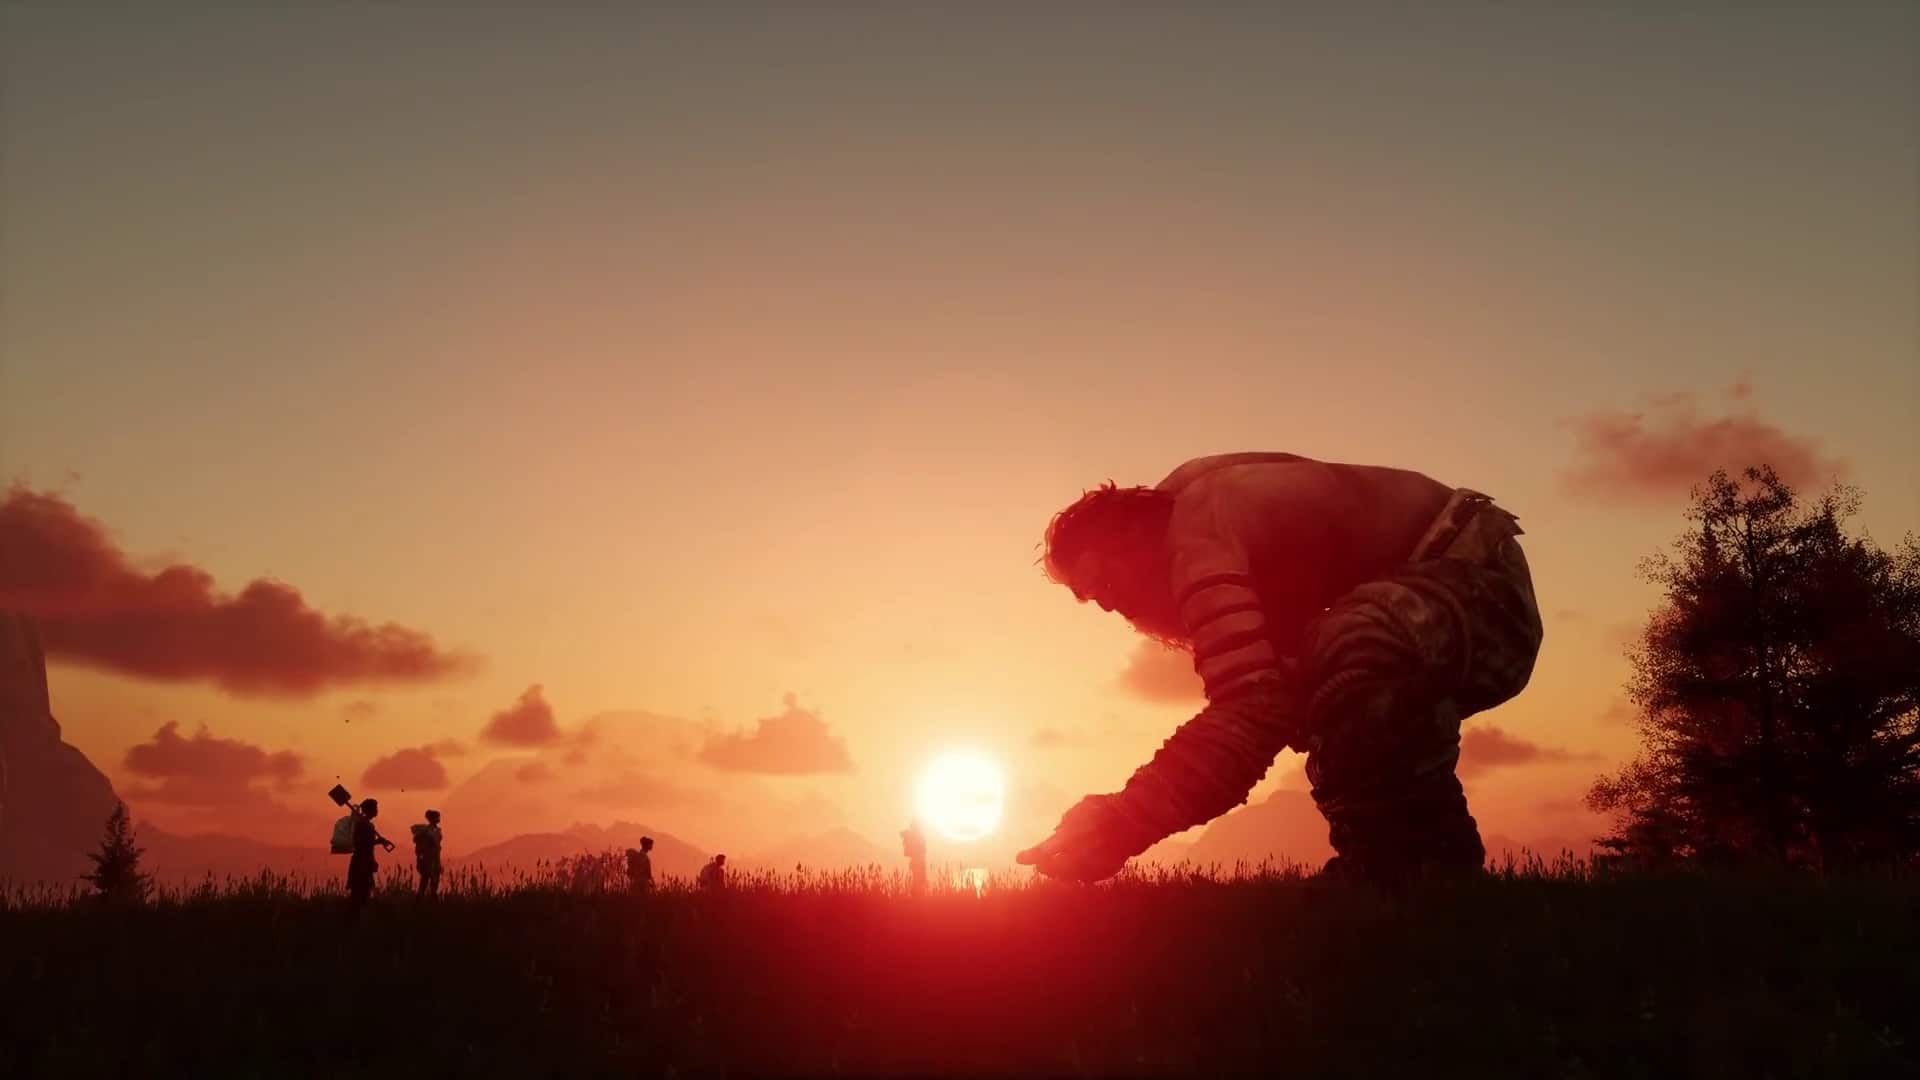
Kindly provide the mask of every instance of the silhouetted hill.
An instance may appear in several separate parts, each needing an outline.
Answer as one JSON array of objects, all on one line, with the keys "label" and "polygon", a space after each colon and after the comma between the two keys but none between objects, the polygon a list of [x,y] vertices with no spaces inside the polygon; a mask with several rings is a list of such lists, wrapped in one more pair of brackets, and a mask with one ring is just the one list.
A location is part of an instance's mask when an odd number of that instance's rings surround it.
[{"label": "silhouetted hill", "polygon": [[[219,880],[228,877],[254,878],[264,870],[315,877],[345,876],[346,856],[331,856],[324,845],[317,842],[311,847],[275,845],[249,838],[219,834],[179,836],[145,824],[137,829],[137,841],[145,850],[141,866],[163,884],[185,884],[201,880],[210,875]],[[393,860],[411,855],[404,845],[392,855],[383,857],[386,865],[397,865]]]},{"label": "silhouetted hill", "polygon": [[1571,835],[1559,836],[1546,835],[1520,839],[1501,833],[1483,834],[1483,842],[1491,865],[1500,866],[1509,854],[1517,861],[1530,854],[1550,861],[1569,851],[1579,858],[1589,858],[1595,850],[1591,837]]},{"label": "silhouetted hill", "polygon": [[1264,861],[1304,863],[1309,869],[1315,869],[1333,854],[1327,838],[1327,824],[1307,792],[1293,790],[1277,790],[1262,802],[1238,808],[1209,825],[1187,853],[1188,860],[1199,867],[1215,864],[1229,871],[1237,861],[1255,865]]},{"label": "silhouetted hill", "polygon": [[562,832],[523,834],[449,860],[451,866],[482,865],[490,869],[514,867],[531,871],[538,863],[585,854],[637,847],[641,835],[651,835],[655,841],[652,857],[655,878],[669,876],[693,878],[708,859],[708,853],[666,832],[643,825],[617,822],[609,826],[576,824]]},{"label": "silhouetted hill", "polygon": [[1136,858],[1137,863],[1145,864],[1176,865],[1190,858],[1194,842],[1171,839],[1161,841]]},{"label": "silhouetted hill", "polygon": [[43,650],[37,631],[29,619],[16,613],[0,612],[0,878],[21,882],[49,881],[68,886],[92,867],[85,853],[96,848],[117,800],[110,782],[80,751],[63,741],[58,723],[51,716]]},{"label": "silhouetted hill", "polygon": [[[906,861],[901,849],[884,847],[849,829],[842,827],[811,835],[795,835],[773,846],[738,859],[737,864],[743,869],[765,869],[788,873],[798,866],[810,870],[830,871],[878,865],[885,869],[905,869]],[[737,861],[730,855],[729,864]]]}]

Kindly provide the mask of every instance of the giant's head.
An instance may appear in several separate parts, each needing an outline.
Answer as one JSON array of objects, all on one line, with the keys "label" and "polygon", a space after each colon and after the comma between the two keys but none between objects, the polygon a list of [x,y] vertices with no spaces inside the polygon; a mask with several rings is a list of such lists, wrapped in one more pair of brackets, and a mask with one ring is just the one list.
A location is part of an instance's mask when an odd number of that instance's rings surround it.
[{"label": "giant's head", "polygon": [[1070,589],[1080,602],[1095,601],[1105,610],[1117,611],[1141,632],[1168,644],[1184,645],[1186,636],[1171,588],[1171,563],[1166,534],[1174,502],[1173,494],[1148,487],[1119,488],[1110,482],[1091,490],[1054,516],[1045,533],[1042,566],[1049,579]]}]

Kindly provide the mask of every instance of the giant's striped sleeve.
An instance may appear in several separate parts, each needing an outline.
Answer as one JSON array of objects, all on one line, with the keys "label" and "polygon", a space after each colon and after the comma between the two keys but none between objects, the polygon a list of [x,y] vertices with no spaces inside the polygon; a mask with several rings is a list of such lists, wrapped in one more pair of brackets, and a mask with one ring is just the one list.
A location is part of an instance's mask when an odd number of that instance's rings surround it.
[{"label": "giant's striped sleeve", "polygon": [[1281,667],[1270,639],[1267,616],[1253,576],[1241,508],[1209,478],[1194,484],[1178,496],[1168,528],[1173,592],[1192,645],[1194,663],[1210,702],[1226,698],[1264,674],[1279,674]]},{"label": "giant's striped sleeve", "polygon": [[1223,472],[1197,480],[1177,496],[1169,531],[1173,584],[1209,704],[1168,738],[1150,761],[1138,769],[1109,805],[1134,854],[1164,836],[1210,820],[1244,801],[1280,751],[1296,741],[1301,722],[1297,693],[1269,638],[1268,618],[1256,585],[1247,544],[1248,526],[1272,526],[1272,514],[1286,505],[1285,491],[1269,483],[1255,496],[1242,484],[1221,481]]}]

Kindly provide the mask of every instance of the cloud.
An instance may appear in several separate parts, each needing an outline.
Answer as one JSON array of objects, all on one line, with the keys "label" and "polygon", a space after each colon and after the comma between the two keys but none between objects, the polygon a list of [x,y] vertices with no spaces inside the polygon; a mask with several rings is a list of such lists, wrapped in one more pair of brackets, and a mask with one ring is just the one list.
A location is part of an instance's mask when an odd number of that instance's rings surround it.
[{"label": "cloud", "polygon": [[162,726],[149,742],[136,745],[127,751],[125,763],[130,771],[148,777],[247,782],[257,779],[266,779],[284,785],[299,778],[305,769],[301,756],[293,751],[270,752],[239,740],[215,737],[203,724],[190,739],[182,739],[178,733],[179,723],[170,721]]},{"label": "cloud", "polygon": [[434,745],[402,749],[378,759],[362,774],[361,782],[364,786],[406,790],[410,789],[435,790],[448,787],[449,779],[445,767],[439,759],[440,749]]},{"label": "cloud", "polygon": [[269,789],[285,789],[300,780],[306,771],[302,756],[292,751],[271,752],[240,740],[215,737],[203,724],[191,738],[180,737],[178,722],[167,722],[146,742],[130,747],[123,761],[127,770],[146,783],[137,782],[130,796],[155,802],[204,807],[246,805],[270,798]]},{"label": "cloud", "polygon": [[307,605],[296,588],[277,581],[255,579],[234,596],[217,592],[211,574],[192,565],[174,564],[150,575],[135,569],[98,521],[81,516],[64,498],[15,485],[0,506],[0,606],[35,617],[49,656],[155,681],[208,681],[235,695],[306,697],[342,685],[428,682],[463,673],[476,666],[473,657],[440,650],[426,633],[391,623],[376,626],[349,615],[328,616]]},{"label": "cloud", "polygon": [[558,742],[562,737],[549,704],[543,699],[543,685],[533,684],[525,690],[515,704],[493,715],[481,732],[482,740],[518,747],[538,747]]},{"label": "cloud", "polygon": [[366,700],[355,700],[342,706],[340,711],[347,722],[370,719],[378,714],[379,706],[374,702]]},{"label": "cloud", "polygon": [[1749,466],[1769,465],[1790,485],[1822,484],[1846,473],[1846,462],[1822,455],[1817,440],[1793,435],[1761,417],[1750,404],[1751,384],[1743,380],[1728,390],[1738,410],[1719,416],[1705,416],[1695,395],[1681,392],[1649,400],[1646,411],[1600,410],[1566,421],[1575,433],[1577,461],[1562,474],[1562,486],[1571,493],[1617,502],[1667,502],[1684,495],[1718,468],[1734,473]]},{"label": "cloud", "polygon": [[1633,726],[1641,716],[1641,710],[1631,702],[1622,698],[1615,698],[1600,713],[1597,718],[1603,724],[1611,726]]},{"label": "cloud", "polygon": [[1029,745],[1037,749],[1057,749],[1083,742],[1085,737],[1080,734],[1052,728],[1043,728],[1029,736]]},{"label": "cloud", "polygon": [[530,784],[543,783],[553,778],[554,774],[552,769],[543,762],[536,761],[517,767],[514,772],[515,778],[521,782]]},{"label": "cloud", "polygon": [[1461,736],[1461,757],[1456,773],[1463,778],[1481,774],[1495,768],[1532,764],[1598,760],[1598,754],[1572,752],[1564,749],[1543,746],[1508,734],[1498,727],[1485,725],[1467,729]]},{"label": "cloud", "polygon": [[1609,623],[1603,629],[1603,638],[1619,652],[1623,653],[1642,644],[1645,634],[1645,623],[1641,620],[1623,620]]},{"label": "cloud", "polygon": [[654,775],[627,769],[597,783],[575,789],[569,796],[573,803],[625,808],[706,805],[712,801],[710,796],[702,790],[681,787]]},{"label": "cloud", "polygon": [[642,710],[611,710],[591,715],[581,724],[580,743],[600,745],[603,756],[608,745],[625,746],[635,751],[685,758],[695,757],[711,732],[712,721],[698,722]]},{"label": "cloud", "polygon": [[842,738],[831,735],[826,723],[815,713],[799,708],[795,695],[789,693],[784,697],[785,712],[758,720],[751,732],[709,734],[697,757],[702,761],[719,770],[785,775],[851,771],[853,766]]},{"label": "cloud", "polygon": [[1124,690],[1144,700],[1159,703],[1182,703],[1198,701],[1203,698],[1203,685],[1194,669],[1191,655],[1185,651],[1170,649],[1154,641],[1144,640],[1137,643],[1117,681]]}]

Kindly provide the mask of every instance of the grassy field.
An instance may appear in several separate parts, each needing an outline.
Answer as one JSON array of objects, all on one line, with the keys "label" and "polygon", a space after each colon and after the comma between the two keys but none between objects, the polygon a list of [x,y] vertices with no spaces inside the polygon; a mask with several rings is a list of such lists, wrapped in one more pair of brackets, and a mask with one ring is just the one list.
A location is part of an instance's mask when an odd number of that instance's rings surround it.
[{"label": "grassy field", "polygon": [[1536,864],[1475,881],[1431,888],[1398,901],[1284,872],[1231,878],[1161,872],[1089,888],[1007,881],[913,896],[882,874],[743,879],[717,895],[674,886],[640,897],[603,891],[594,876],[554,871],[499,881],[468,874],[437,902],[419,904],[395,888],[350,929],[337,883],[225,882],[130,909],[17,893],[0,910],[0,1076],[634,1076],[1276,1073],[1308,1076],[1703,1077],[1895,1076],[1920,1074],[1920,881],[1896,876],[1838,879],[1607,875]]}]

